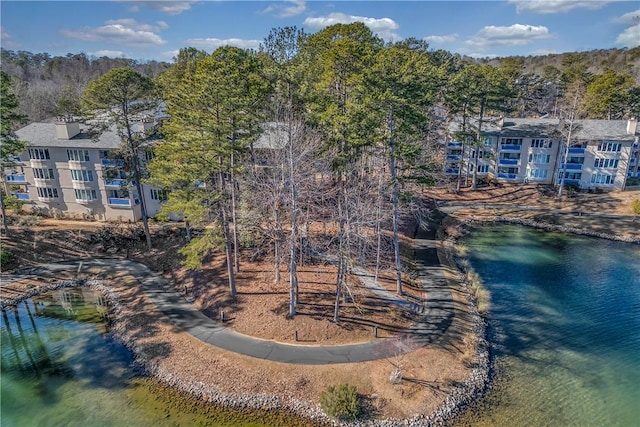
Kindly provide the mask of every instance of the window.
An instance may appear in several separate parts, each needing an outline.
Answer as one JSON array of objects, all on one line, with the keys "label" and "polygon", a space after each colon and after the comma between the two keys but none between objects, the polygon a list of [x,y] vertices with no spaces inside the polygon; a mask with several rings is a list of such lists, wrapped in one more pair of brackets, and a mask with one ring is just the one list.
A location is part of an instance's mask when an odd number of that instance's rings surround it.
[{"label": "window", "polygon": [[152,200],[165,201],[167,200],[167,192],[162,190],[152,189],[150,191],[150,196]]},{"label": "window", "polygon": [[617,159],[595,159],[594,164],[595,167],[600,168],[617,168],[619,160]]},{"label": "window", "polygon": [[593,174],[591,178],[591,183],[594,184],[602,184],[609,185],[614,184],[615,180],[615,175],[595,174]]},{"label": "window", "polygon": [[67,152],[68,160],[73,161],[85,161],[85,162],[90,160],[89,156],[89,152],[88,150],[84,150],[68,149]]},{"label": "window", "polygon": [[111,198],[127,198],[129,197],[129,193],[127,189],[119,189],[117,190],[109,190],[108,193],[108,197]]},{"label": "window", "polygon": [[29,148],[28,152],[30,159],[39,160],[49,160],[50,158],[50,154],[48,149],[33,148]]},{"label": "window", "polygon": [[501,144],[512,145],[522,145],[522,138],[501,138]]},{"label": "window", "polygon": [[93,172],[90,170],[70,170],[73,182],[74,181],[94,181]]},{"label": "window", "polygon": [[498,169],[498,173],[514,174],[518,174],[519,172],[519,168],[515,167],[499,167]]},{"label": "window", "polygon": [[57,188],[43,187],[38,187],[37,189],[38,195],[39,197],[44,198],[58,198],[58,192]]},{"label": "window", "polygon": [[89,201],[96,200],[97,198],[96,190],[80,189],[75,189],[75,196],[76,200]]},{"label": "window", "polygon": [[489,169],[489,165],[485,164],[479,164],[477,167],[477,172],[480,173],[488,173]]},{"label": "window", "polygon": [[99,158],[102,159],[109,159],[110,155],[110,151],[108,150],[99,150]]},{"label": "window", "polygon": [[47,180],[54,179],[54,173],[53,169],[49,168],[47,169],[39,168],[35,168],[34,170],[33,168],[34,177],[38,179],[43,179]]},{"label": "window", "polygon": [[550,154],[536,153],[532,153],[534,154],[529,154],[529,159],[527,160],[531,163],[539,163],[546,164],[550,162]]},{"label": "window", "polygon": [[603,152],[620,152],[621,150],[622,145],[621,143],[609,142],[605,141],[598,145],[598,146],[597,150]]},{"label": "window", "polygon": [[567,160],[566,164],[583,164],[585,159],[584,157],[574,156],[570,156],[572,157],[568,157]]},{"label": "window", "polygon": [[580,180],[581,178],[581,172],[565,172],[564,174],[564,178],[567,179],[576,180]]},{"label": "window", "polygon": [[485,147],[486,146],[488,146],[492,145],[492,139],[491,137],[487,137],[484,142]]},{"label": "window", "polygon": [[487,159],[491,158],[491,153],[492,152],[483,150],[484,149],[476,150],[475,149],[471,151],[471,157],[474,158],[476,157],[476,152],[479,159]]},{"label": "window", "polygon": [[528,172],[528,177],[531,178],[542,179],[547,178],[548,174],[548,169],[530,169]]},{"label": "window", "polygon": [[552,142],[548,140],[544,139],[532,139],[531,146],[533,148],[552,148]]},{"label": "window", "polygon": [[142,152],[142,156],[144,160],[148,162],[152,160],[155,156],[153,152],[148,150],[143,150]]},{"label": "window", "polygon": [[500,159],[519,160],[521,156],[521,154],[519,153],[514,153],[506,152],[500,154]]}]

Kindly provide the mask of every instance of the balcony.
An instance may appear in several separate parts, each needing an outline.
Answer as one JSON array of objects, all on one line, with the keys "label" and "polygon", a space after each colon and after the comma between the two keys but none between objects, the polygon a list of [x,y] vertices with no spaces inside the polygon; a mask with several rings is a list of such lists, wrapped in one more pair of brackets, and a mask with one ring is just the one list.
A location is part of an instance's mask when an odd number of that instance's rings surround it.
[{"label": "balcony", "polygon": [[124,165],[124,161],[122,160],[105,159],[101,159],[101,162],[102,166],[109,167],[121,167]]},{"label": "balcony", "polygon": [[585,153],[585,148],[569,148],[568,151],[569,154],[575,154],[584,155]]},{"label": "balcony", "polygon": [[460,161],[461,159],[461,155],[447,155],[446,158],[447,160],[456,161]]},{"label": "balcony", "polygon": [[459,173],[459,169],[449,168],[445,169],[445,171],[446,174],[454,175],[458,175]]},{"label": "balcony", "polygon": [[30,200],[29,194],[27,193],[19,192],[11,193],[11,195],[15,197],[19,200]]},{"label": "balcony", "polygon": [[127,185],[127,180],[125,179],[109,179],[105,180],[105,186],[110,187],[122,187]]},{"label": "balcony", "polygon": [[520,151],[522,147],[521,145],[511,145],[506,144],[500,146],[500,149],[504,151]]},{"label": "balcony", "polygon": [[451,141],[453,142],[448,142],[447,145],[449,147],[460,147],[462,146],[462,142],[461,142]]},{"label": "balcony", "polygon": [[566,184],[580,184],[581,179],[564,179],[563,183]]},{"label": "balcony", "polygon": [[504,179],[508,179],[513,180],[518,178],[518,176],[517,174],[503,173],[498,173],[498,178]]},{"label": "balcony", "polygon": [[131,207],[131,200],[128,198],[108,198],[108,203],[110,206],[125,207]]},{"label": "balcony", "polygon": [[519,161],[519,159],[499,159],[499,165],[518,165]]},{"label": "balcony", "polygon": [[9,183],[26,183],[26,179],[24,174],[10,174],[5,177],[6,182]]},{"label": "balcony", "polygon": [[570,163],[568,164],[564,164],[562,168],[566,170],[582,170],[583,164],[580,164]]}]

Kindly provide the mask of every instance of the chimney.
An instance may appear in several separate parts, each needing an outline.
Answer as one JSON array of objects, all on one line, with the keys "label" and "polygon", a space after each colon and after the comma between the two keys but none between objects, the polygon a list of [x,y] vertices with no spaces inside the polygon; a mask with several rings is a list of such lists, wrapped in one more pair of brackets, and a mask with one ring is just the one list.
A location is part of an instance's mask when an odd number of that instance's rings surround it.
[{"label": "chimney", "polygon": [[155,120],[152,118],[142,118],[138,123],[138,132],[146,132],[149,130],[154,128],[156,124],[155,125]]},{"label": "chimney", "polygon": [[61,139],[68,140],[72,138],[80,133],[80,127],[78,122],[71,117],[62,117],[57,119],[55,123],[56,131],[56,135],[57,139]]},{"label": "chimney", "polygon": [[627,134],[634,135],[635,135],[638,123],[637,118],[630,118],[627,123]]}]

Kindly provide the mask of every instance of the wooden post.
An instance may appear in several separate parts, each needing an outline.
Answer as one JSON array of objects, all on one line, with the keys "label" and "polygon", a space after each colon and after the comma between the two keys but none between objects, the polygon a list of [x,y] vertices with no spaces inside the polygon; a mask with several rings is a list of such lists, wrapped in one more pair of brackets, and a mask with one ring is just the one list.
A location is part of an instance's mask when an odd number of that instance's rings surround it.
[{"label": "wooden post", "polygon": [[223,324],[225,320],[224,317],[224,313],[222,310],[220,314],[220,319]]},{"label": "wooden post", "polygon": [[296,342],[298,342],[298,332],[296,329],[295,334],[295,336],[294,337]]},{"label": "wooden post", "polygon": [[376,326],[374,326],[374,337],[377,338],[378,338],[378,327]]}]

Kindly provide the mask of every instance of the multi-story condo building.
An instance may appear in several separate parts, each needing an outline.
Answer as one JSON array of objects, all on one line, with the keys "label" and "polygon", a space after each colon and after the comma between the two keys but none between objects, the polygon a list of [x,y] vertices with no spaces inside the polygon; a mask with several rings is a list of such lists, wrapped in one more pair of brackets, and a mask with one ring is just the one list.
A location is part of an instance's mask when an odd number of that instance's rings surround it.
[{"label": "multi-story condo building", "polygon": [[[13,195],[29,204],[30,208],[48,215],[93,219],[104,221],[115,220],[135,221],[142,217],[140,198],[144,198],[148,216],[154,216],[160,209],[164,196],[163,192],[148,185],[143,185],[143,194],[138,194],[134,185],[125,179],[126,175],[122,169],[124,162],[114,157],[114,153],[120,146],[121,140],[115,130],[106,131],[96,141],[87,134],[78,122],[71,120],[60,120],[53,123],[33,123],[15,132],[19,139],[27,142],[26,150],[16,157],[12,171],[6,171],[5,182]],[[154,119],[143,119],[138,122],[136,131],[144,132],[156,125]],[[146,161],[152,156],[152,151],[142,151],[138,154]]]},{"label": "multi-story condo building", "polygon": [[[582,189],[623,190],[629,184],[640,183],[640,134],[636,120],[576,120],[571,123],[554,119],[505,119],[488,120],[483,123],[481,143],[471,144],[453,136],[446,142],[445,171],[449,176],[472,177],[475,168],[477,177],[488,177],[509,182],[532,182],[548,184],[575,184]],[[450,135],[460,135],[460,123],[454,123],[450,128]]]}]

